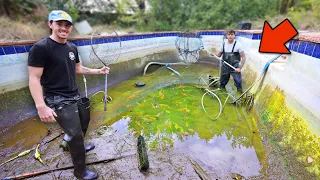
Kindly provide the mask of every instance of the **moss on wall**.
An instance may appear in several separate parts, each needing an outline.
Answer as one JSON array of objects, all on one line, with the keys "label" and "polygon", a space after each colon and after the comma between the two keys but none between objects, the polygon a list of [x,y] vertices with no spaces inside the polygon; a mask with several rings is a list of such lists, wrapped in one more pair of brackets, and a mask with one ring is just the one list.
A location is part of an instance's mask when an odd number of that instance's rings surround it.
[{"label": "moss on wall", "polygon": [[269,86],[266,86],[262,91],[261,95],[258,100],[258,103],[260,118],[262,122],[261,125],[265,126],[266,132],[270,139],[274,143],[278,150],[284,158],[290,175],[294,179],[320,179],[320,136],[311,131],[309,126],[305,120],[286,106],[284,93],[278,88],[273,89]]},{"label": "moss on wall", "polygon": [[26,116],[30,117],[36,114],[36,110],[29,90],[29,87],[26,87],[13,91],[2,93],[0,95],[1,102],[0,111],[0,131],[4,129],[7,126],[9,126],[18,122],[26,118]]},{"label": "moss on wall", "polygon": [[241,75],[242,73],[243,80],[246,84],[250,85],[254,83],[256,80],[258,76],[256,72],[252,69],[250,65],[246,65],[249,63],[245,64],[245,68],[242,72]]}]

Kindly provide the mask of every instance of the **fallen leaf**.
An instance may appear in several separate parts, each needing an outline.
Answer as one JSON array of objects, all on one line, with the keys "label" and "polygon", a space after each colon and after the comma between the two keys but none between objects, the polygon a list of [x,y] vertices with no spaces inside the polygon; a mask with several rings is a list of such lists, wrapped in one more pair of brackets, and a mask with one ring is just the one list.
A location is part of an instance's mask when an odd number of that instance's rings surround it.
[{"label": "fallen leaf", "polygon": [[313,162],[313,160],[309,155],[307,158],[307,161],[309,164]]}]

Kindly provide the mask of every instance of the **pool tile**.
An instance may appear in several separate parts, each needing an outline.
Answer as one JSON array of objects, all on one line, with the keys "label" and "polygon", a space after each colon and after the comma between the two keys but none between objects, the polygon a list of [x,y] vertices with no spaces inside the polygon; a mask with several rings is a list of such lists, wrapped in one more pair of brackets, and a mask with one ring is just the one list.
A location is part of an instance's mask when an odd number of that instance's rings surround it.
[{"label": "pool tile", "polygon": [[84,45],[91,45],[91,40],[83,40]]},{"label": "pool tile", "polygon": [[292,50],[292,45],[293,43],[291,39],[288,43],[289,43],[289,45],[288,49],[291,50]]},{"label": "pool tile", "polygon": [[84,41],[83,40],[79,40],[79,46],[84,46]]},{"label": "pool tile", "polygon": [[72,41],[71,41],[74,45],[79,46],[79,40],[74,40]]},{"label": "pool tile", "polygon": [[26,45],[25,48],[28,53],[33,45]]},{"label": "pool tile", "polygon": [[299,42],[295,40],[293,40],[292,49],[293,51],[297,52],[298,46],[299,46]]},{"label": "pool tile", "polygon": [[261,39],[261,34],[253,34],[252,37],[253,40],[257,40]]},{"label": "pool tile", "polygon": [[312,54],[312,57],[319,58],[320,58],[320,44],[316,44]]},{"label": "pool tile", "polygon": [[15,49],[17,53],[25,53],[26,51],[25,47],[23,46],[14,46]]},{"label": "pool tile", "polygon": [[7,46],[3,47],[4,52],[6,55],[11,54],[16,54],[16,52],[13,46]]},{"label": "pool tile", "polygon": [[307,42],[300,41],[300,44],[297,50],[298,52],[304,54],[306,46],[307,46]]},{"label": "pool tile", "polygon": [[316,44],[314,43],[308,42],[306,47],[305,54],[311,56],[312,56],[312,54]]},{"label": "pool tile", "polygon": [[2,47],[0,47],[0,56],[2,55],[6,55],[5,54]]}]

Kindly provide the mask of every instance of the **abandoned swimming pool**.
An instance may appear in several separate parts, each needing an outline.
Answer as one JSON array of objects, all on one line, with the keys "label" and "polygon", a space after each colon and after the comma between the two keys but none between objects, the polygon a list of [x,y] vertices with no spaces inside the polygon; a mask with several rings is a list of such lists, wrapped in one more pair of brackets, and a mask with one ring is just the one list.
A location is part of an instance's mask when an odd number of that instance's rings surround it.
[{"label": "abandoned swimming pool", "polygon": [[[249,179],[317,179],[319,175],[319,136],[314,133],[317,129],[317,123],[311,127],[302,116],[297,116],[295,110],[286,103],[290,97],[287,92],[271,83],[266,83],[259,91],[254,109],[247,113],[245,108],[226,103],[220,117],[214,121],[210,119],[219,115],[219,102],[214,98],[207,96],[203,99],[207,115],[203,110],[201,99],[205,92],[201,78],[207,80],[207,75],[218,76],[219,71],[215,70],[215,64],[210,64],[204,56],[204,61],[197,64],[170,66],[181,73],[181,77],[164,67],[156,66],[143,77],[141,71],[135,73],[129,71],[125,76],[122,69],[130,69],[132,65],[143,67],[148,61],[142,57],[129,63],[125,62],[112,66],[118,76],[113,77],[115,85],[110,86],[108,91],[113,100],[108,105],[108,112],[103,112],[103,93],[97,93],[104,79],[91,79],[87,77],[89,85],[89,98],[91,96],[92,120],[87,141],[96,144],[97,148],[88,154],[87,162],[116,157],[129,154],[136,154],[136,138],[139,133],[144,136],[147,144],[150,167],[148,173],[141,173],[138,168],[138,163],[135,155],[127,157],[108,163],[89,165],[99,172],[104,179],[197,179],[201,178],[220,179],[244,178]],[[1,178],[8,176],[67,166],[71,163],[68,154],[59,149],[61,131],[56,124],[43,124],[33,114],[30,118],[18,122],[13,126],[6,126],[2,130],[0,141],[1,155],[1,163],[25,150],[33,148],[39,142],[50,142],[40,147],[40,154],[46,165],[41,164],[33,158],[34,152],[1,166]],[[248,64],[243,75],[247,87],[252,84],[257,77],[257,62],[261,59],[255,54],[249,52],[252,62]],[[35,177],[33,179],[67,179],[72,177],[72,170],[63,170]],[[148,60],[176,61],[175,52],[171,50],[163,50],[150,56]],[[13,92],[10,97],[18,100],[26,98],[20,96],[27,93],[28,89],[20,89]],[[265,81],[271,81],[270,77],[276,76],[278,66],[272,66]],[[228,98],[225,91],[215,91],[223,103]],[[227,92],[232,92],[234,96],[239,96],[230,81]],[[137,81],[146,83],[145,87],[134,87]],[[280,58],[275,64],[282,66],[283,62]],[[15,105],[10,107],[15,110]]]}]

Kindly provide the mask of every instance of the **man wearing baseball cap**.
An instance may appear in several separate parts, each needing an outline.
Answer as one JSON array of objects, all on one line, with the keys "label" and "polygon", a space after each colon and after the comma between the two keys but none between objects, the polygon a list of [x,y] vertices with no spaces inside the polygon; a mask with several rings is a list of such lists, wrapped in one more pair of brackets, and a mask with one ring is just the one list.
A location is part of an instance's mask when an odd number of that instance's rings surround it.
[{"label": "man wearing baseball cap", "polygon": [[66,41],[71,32],[73,27],[71,16],[66,12],[59,10],[54,10],[49,14],[48,21],[48,25],[52,32],[50,36],[41,40],[33,45],[30,50],[28,60],[29,82],[29,88],[40,118],[44,122],[57,122],[64,131],[65,135],[64,140],[68,145],[74,166],[74,174],[77,178],[84,179],[94,179],[98,178],[98,174],[87,169],[85,164],[86,150],[91,150],[95,146],[84,147],[84,136],[86,133],[90,119],[90,103],[88,98],[81,98],[78,91],[78,86],[76,83],[76,74],[109,74],[109,67],[104,67],[100,69],[92,69],[85,67],[80,64],[79,56],[76,45]]}]

